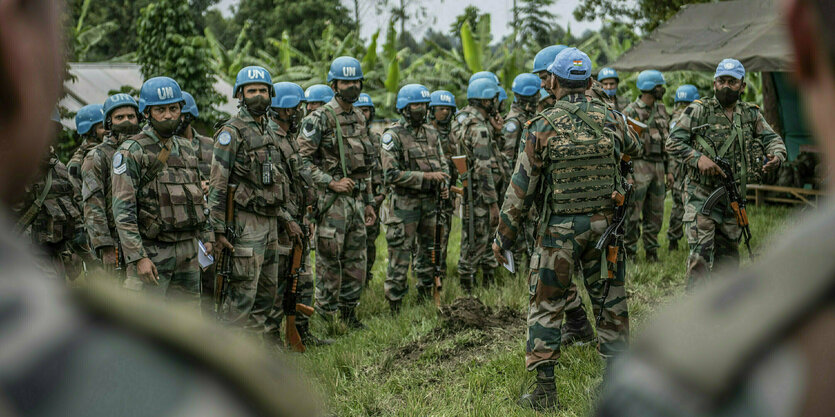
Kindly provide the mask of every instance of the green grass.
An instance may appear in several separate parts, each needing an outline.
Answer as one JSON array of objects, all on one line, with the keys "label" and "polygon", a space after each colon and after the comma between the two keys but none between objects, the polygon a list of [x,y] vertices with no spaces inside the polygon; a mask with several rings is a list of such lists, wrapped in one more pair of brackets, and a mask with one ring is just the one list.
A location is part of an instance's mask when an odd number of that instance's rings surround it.
[{"label": "green grass", "polygon": [[[359,314],[370,330],[347,333],[337,327],[334,345],[322,348],[310,348],[305,354],[290,356],[321,391],[331,412],[339,416],[533,416],[541,414],[519,408],[514,402],[533,383],[533,375],[524,370],[525,327],[521,319],[514,325],[492,330],[445,331],[442,318],[430,302],[418,303],[411,278],[411,287],[400,316],[392,318],[383,294],[387,255],[385,238],[382,232],[377,240],[378,256],[371,285],[363,292]],[[629,267],[628,288],[632,337],[641,333],[641,324],[654,312],[684,293],[685,248],[667,254],[666,230],[670,204],[668,198],[665,213],[665,223],[660,236],[660,262],[652,264],[643,263],[643,254]],[[603,367],[593,345],[565,348],[556,371],[561,409],[552,415],[571,416],[587,414],[596,397]],[[506,306],[523,316],[528,299],[525,278],[508,274],[500,268],[499,285],[488,290],[478,289],[475,294],[485,304],[496,309]],[[749,209],[755,246],[761,246],[792,222],[789,209],[776,207]],[[457,282],[456,266],[460,247],[460,222],[456,219],[451,237],[448,261],[448,276],[443,293],[443,303],[448,305],[463,294]],[[313,330],[320,336],[329,331],[321,320],[313,319]],[[747,250],[741,249],[743,264],[747,262]],[[581,289],[589,312],[589,302],[585,290]]]}]

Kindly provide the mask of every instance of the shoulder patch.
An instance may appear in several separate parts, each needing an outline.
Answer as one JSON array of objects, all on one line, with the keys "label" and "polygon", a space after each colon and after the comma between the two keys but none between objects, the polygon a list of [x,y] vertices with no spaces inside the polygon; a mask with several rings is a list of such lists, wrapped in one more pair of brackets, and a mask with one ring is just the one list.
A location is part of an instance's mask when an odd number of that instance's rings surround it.
[{"label": "shoulder patch", "polygon": [[302,129],[302,134],[306,137],[310,138],[311,137],[315,134],[317,129],[313,123],[305,123]]},{"label": "shoulder patch", "polygon": [[466,114],[462,114],[457,117],[458,124],[459,123],[463,123],[467,116]]},{"label": "shoulder patch", "polygon": [[225,146],[230,144],[231,142],[231,135],[228,131],[224,131],[220,133],[218,137],[218,141],[221,145]]},{"label": "shoulder patch", "polygon": [[511,121],[506,126],[506,130],[511,133],[516,131],[518,128],[517,124],[516,123]]},{"label": "shoulder patch", "polygon": [[391,133],[385,132],[382,136],[381,140],[382,146],[385,150],[389,151],[393,148],[394,142]]},{"label": "shoulder patch", "polygon": [[673,121],[670,126],[670,129],[668,130],[672,130],[675,129],[676,125],[676,121]]},{"label": "shoulder patch", "polygon": [[684,114],[689,116],[692,113],[693,109],[693,108],[689,106],[684,110]]},{"label": "shoulder patch", "polygon": [[126,164],[124,162],[123,155],[118,152],[114,154],[113,161],[113,170],[114,174],[121,174],[125,172],[127,168]]}]

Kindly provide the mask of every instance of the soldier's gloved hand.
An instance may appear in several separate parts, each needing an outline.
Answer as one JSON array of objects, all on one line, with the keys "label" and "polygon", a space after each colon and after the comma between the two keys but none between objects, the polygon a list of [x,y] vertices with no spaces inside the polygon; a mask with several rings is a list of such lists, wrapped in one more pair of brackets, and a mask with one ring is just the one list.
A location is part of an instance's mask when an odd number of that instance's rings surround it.
[{"label": "soldier's gloved hand", "polygon": [[302,240],[303,238],[303,233],[301,227],[295,221],[291,221],[286,224],[287,231],[290,238],[300,245],[304,244]]},{"label": "soldier's gloved hand", "polygon": [[232,244],[226,239],[225,235],[216,233],[215,236],[215,243],[214,247],[215,253],[215,258],[220,259],[223,250],[228,249],[232,252],[234,252],[234,248]]},{"label": "soldier's gloved hand", "polygon": [[116,250],[114,246],[109,246],[101,248],[101,259],[104,266],[106,270],[111,271],[115,269],[118,265],[118,256]]},{"label": "soldier's gloved hand", "polygon": [[423,176],[424,180],[432,182],[444,182],[450,178],[448,174],[444,172],[424,172]]},{"label": "soldier's gloved hand", "polygon": [[343,178],[335,182],[332,180],[328,185],[329,189],[337,193],[341,193],[345,194],[350,193],[354,190],[355,182],[350,178]]},{"label": "soldier's gloved hand", "polygon": [[705,155],[701,155],[697,162],[698,170],[703,174],[711,176],[715,176],[720,175],[725,178],[725,175],[716,163],[706,156]]},{"label": "soldier's gloved hand", "polygon": [[779,167],[781,163],[780,159],[773,155],[768,154],[766,156],[768,160],[768,161],[763,167],[763,171],[766,172],[770,172],[775,170]]},{"label": "soldier's gloved hand", "polygon": [[495,240],[494,240],[492,244],[492,249],[494,256],[499,263],[503,265],[507,263],[507,259],[503,256],[501,248]]},{"label": "soldier's gloved hand", "polygon": [[158,271],[156,267],[152,261],[147,257],[140,259],[137,263],[137,274],[142,281],[148,284],[152,284],[158,287],[159,283]]},{"label": "soldier's gloved hand", "polygon": [[666,180],[666,186],[668,189],[672,189],[673,188],[674,178],[672,174],[673,173],[667,173],[665,178]]},{"label": "soldier's gloved hand", "polygon": [[493,203],[490,207],[489,213],[490,223],[491,227],[494,228],[498,226],[499,220],[499,209],[497,203]]},{"label": "soldier's gloved hand", "polygon": [[366,205],[365,208],[365,227],[369,227],[373,226],[376,220],[376,215],[374,207],[370,205]]}]

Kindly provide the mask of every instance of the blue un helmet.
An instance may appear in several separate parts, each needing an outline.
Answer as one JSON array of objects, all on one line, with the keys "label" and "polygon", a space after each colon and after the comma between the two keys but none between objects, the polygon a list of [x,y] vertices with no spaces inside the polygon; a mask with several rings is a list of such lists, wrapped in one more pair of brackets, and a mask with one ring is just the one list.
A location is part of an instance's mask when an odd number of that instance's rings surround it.
[{"label": "blue un helmet", "polygon": [[602,81],[606,79],[614,79],[618,82],[620,81],[618,73],[612,68],[606,67],[602,68],[598,74],[597,80]]},{"label": "blue un helmet", "polygon": [[674,101],[677,103],[682,102],[689,103],[700,98],[697,87],[688,83],[677,88]]},{"label": "blue un helmet", "polygon": [[494,80],[497,85],[501,84],[499,79],[496,74],[490,71],[480,71],[471,75],[469,79],[468,83],[471,83],[476,80],[484,78]]},{"label": "blue un helmet", "polygon": [[110,120],[110,114],[118,108],[128,106],[135,108],[138,114],[139,106],[133,97],[124,93],[117,93],[119,94],[112,95],[107,98],[104,103],[103,108],[105,124],[105,128],[109,130],[113,124]]},{"label": "blue un helmet", "polygon": [[500,103],[508,99],[508,96],[505,90],[502,86],[499,85],[498,87],[499,91],[499,101]]},{"label": "blue un helmet", "polygon": [[535,96],[540,88],[541,80],[537,76],[531,73],[522,73],[515,78],[511,87],[511,90],[516,96],[513,101],[517,101],[518,96]]},{"label": "blue un helmet", "polygon": [[410,104],[417,103],[430,103],[431,99],[430,98],[431,95],[429,91],[425,86],[418,84],[408,84],[400,89],[397,95],[396,104],[396,109],[399,111],[403,109]]},{"label": "blue un helmet", "polygon": [[363,80],[364,78],[360,62],[355,58],[347,56],[342,56],[337,58],[331,63],[327,78],[327,82],[330,83],[335,80]]},{"label": "blue un helmet", "polygon": [[554,60],[559,53],[563,50],[567,48],[565,45],[552,45],[554,46],[549,46],[539,51],[535,56],[534,60],[532,73],[536,74],[542,71],[546,71],[548,67]]},{"label": "blue un helmet", "polygon": [[246,85],[253,84],[265,84],[269,87],[270,91],[269,93],[271,97],[275,94],[273,87],[270,73],[265,68],[258,66],[249,66],[240,70],[237,75],[232,95],[237,96],[240,88]]},{"label": "blue un helmet", "polygon": [[304,93],[300,86],[291,82],[281,82],[273,84],[273,88],[275,94],[271,101],[271,108],[296,108],[300,103],[304,94]]},{"label": "blue un helmet", "polygon": [[553,62],[549,65],[547,70],[551,73],[562,79],[578,81],[587,80],[591,77],[591,72],[592,66],[591,61],[587,54],[573,47],[567,48],[560,52],[555,58]]},{"label": "blue un helmet", "polygon": [[168,77],[155,77],[146,81],[142,86],[140,90],[140,96],[139,109],[141,113],[145,113],[145,109],[150,106],[163,105],[183,102],[183,98],[181,89],[178,83],[174,80]]},{"label": "blue un helmet", "polygon": [[103,106],[100,104],[91,104],[83,107],[77,112],[75,119],[76,129],[78,134],[83,136],[90,132],[93,127],[98,123],[104,123],[104,115]]},{"label": "blue un helmet", "polygon": [[467,89],[467,99],[492,99],[497,97],[499,93],[499,87],[494,80],[487,78],[481,78],[470,83]]},{"label": "blue un helmet", "polygon": [[649,91],[659,85],[665,85],[666,83],[662,73],[656,70],[646,70],[641,72],[638,76],[637,81],[637,88],[641,91]]},{"label": "blue un helmet", "polygon": [[195,118],[199,117],[199,110],[195,100],[191,94],[187,92],[182,92],[184,103],[185,103],[182,109],[182,113],[189,113]]},{"label": "blue un helmet", "polygon": [[361,93],[357,100],[353,105],[355,107],[368,107],[375,108],[375,107],[371,98],[368,94],[364,93]]},{"label": "blue un helmet", "polygon": [[455,98],[453,94],[445,90],[438,90],[431,93],[429,107],[431,108],[437,106],[446,106],[455,108],[455,112],[457,109]]},{"label": "blue un helmet", "polygon": [[304,92],[305,102],[311,103],[312,102],[318,102],[325,103],[329,102],[333,99],[334,95],[333,90],[329,86],[322,84],[316,84],[311,86]]}]

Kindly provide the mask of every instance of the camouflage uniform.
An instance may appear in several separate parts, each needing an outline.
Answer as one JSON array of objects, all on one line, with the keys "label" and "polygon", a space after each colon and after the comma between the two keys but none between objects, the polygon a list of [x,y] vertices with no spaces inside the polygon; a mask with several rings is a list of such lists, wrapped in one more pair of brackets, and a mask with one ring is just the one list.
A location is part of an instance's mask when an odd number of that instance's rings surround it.
[{"label": "camouflage uniform", "polygon": [[[200,307],[200,269],[197,259],[197,238],[207,242],[213,242],[210,224],[204,211],[205,203],[200,185],[197,152],[187,139],[176,135],[162,141],[148,124],[141,133],[125,140],[114,155],[112,163],[113,173],[111,177],[112,212],[127,267],[124,285],[127,289],[173,298],[192,304],[195,309]],[[158,270],[159,286],[146,285],[137,275],[137,261],[147,257],[152,261]],[[171,149],[166,164],[159,160],[159,155],[163,148]]]},{"label": "camouflage uniform", "polygon": [[[522,132],[528,122],[534,115],[526,112],[522,106],[517,103],[513,103],[510,112],[505,116],[502,134],[503,142],[501,148],[502,152],[508,163],[509,168],[506,172],[513,172],[521,145],[522,139]],[[527,253],[528,241],[532,241],[533,232],[532,230],[534,217],[529,217],[530,221],[523,222],[523,232],[518,234],[519,238],[512,251],[516,262],[521,262],[523,254]],[[506,190],[499,190],[499,194],[503,194]]]},{"label": "camouflage uniform", "polygon": [[72,185],[75,199],[80,205],[82,200],[82,164],[84,159],[88,152],[101,143],[94,137],[85,136],[84,140],[75,151],[66,165],[69,175],[70,181]]},{"label": "camouflage uniform", "polygon": [[[45,272],[56,275],[62,279],[66,277],[74,280],[82,271],[82,262],[80,256],[84,255],[81,213],[74,197],[74,190],[66,166],[60,162],[54,152],[50,151],[48,159],[44,161],[43,175],[34,183],[26,187],[25,195],[14,211],[18,218],[17,228],[35,244],[45,251],[48,258],[41,261]],[[49,186],[45,195],[42,195],[48,182]]]},{"label": "camouflage uniform", "polygon": [[623,96],[619,95],[615,95],[614,97],[609,97],[609,101],[614,109],[619,112],[623,112],[627,108],[630,103],[630,100]]},{"label": "camouflage uniform", "polygon": [[[376,159],[375,163],[375,167],[372,171],[371,175],[372,191],[375,198],[384,197],[386,193],[384,182],[381,156],[382,152],[380,135],[371,131],[369,122],[368,135],[370,143],[374,146]],[[377,256],[376,239],[380,232],[380,226],[381,222],[380,213],[380,207],[375,207],[376,218],[374,224],[366,229],[367,239],[366,245],[367,249],[366,280],[366,286],[372,278],[372,269]]]},{"label": "camouflage uniform", "polygon": [[[332,317],[339,308],[349,313],[358,305],[366,271],[367,249],[364,207],[374,205],[370,174],[376,160],[374,147],[367,138],[366,121],[360,109],[354,108],[344,111],[335,98],[303,118],[298,142],[303,163],[310,170],[314,182],[318,188],[318,223],[316,241],[316,311],[326,317]],[[341,179],[345,174],[357,183],[351,194],[337,194],[328,188],[328,183]],[[341,130],[345,161],[340,160],[340,148],[337,138],[337,122]]]},{"label": "camouflage uniform", "polygon": [[84,219],[84,223],[93,252],[100,255],[102,249],[109,247],[119,248],[119,238],[113,215],[112,206],[111,174],[113,157],[119,147],[127,136],[123,135],[117,136],[110,134],[104,137],[102,142],[89,151],[84,158],[81,171],[82,177],[82,195]]},{"label": "camouflage uniform", "polygon": [[[458,141],[460,147],[467,156],[468,176],[468,184],[472,187],[473,205],[473,213],[469,209],[468,196],[470,192],[465,191],[461,233],[461,248],[458,268],[460,280],[465,287],[471,287],[474,282],[476,274],[481,267],[483,274],[484,282],[489,284],[498,265],[490,250],[491,232],[489,213],[490,206],[498,203],[498,187],[501,182],[501,155],[495,154],[495,132],[488,120],[474,106],[467,106],[460,110],[452,124],[452,131]],[[469,235],[469,218],[473,218],[473,236]]]},{"label": "camouflage uniform", "polygon": [[215,134],[214,156],[211,170],[209,202],[213,227],[216,234],[226,233],[227,188],[229,184],[238,184],[234,197],[235,207],[234,228],[236,235],[232,256],[232,272],[228,285],[228,291],[223,308],[224,320],[252,331],[267,332],[267,322],[280,283],[285,277],[280,268],[280,253],[289,254],[287,243],[280,245],[279,234],[284,232],[286,223],[294,220],[289,211],[299,209],[294,204],[291,208],[290,179],[285,168],[275,135],[268,125],[268,118],[264,115],[258,123],[247,110],[241,108],[236,116],[225,122]]},{"label": "camouflage uniform", "polygon": [[508,192],[503,207],[496,240],[504,250],[513,246],[521,223],[534,203],[544,201],[538,227],[541,232],[530,265],[529,281],[530,293],[526,362],[527,369],[532,370],[542,365],[553,365],[560,356],[560,326],[575,265],[581,262],[585,285],[593,304],[595,315],[603,308],[602,318],[598,326],[598,350],[605,358],[625,350],[628,339],[628,314],[623,274],[619,274],[611,283],[605,305],[602,304],[605,268],[603,253],[593,247],[612,219],[613,212],[612,191],[619,188],[618,163],[622,149],[634,146],[629,136],[622,137],[618,134],[615,117],[606,104],[598,100],[588,101],[584,94],[568,94],[534,119],[528,131],[525,150],[519,157],[511,186],[514,192]]},{"label": "camouflage uniform", "polygon": [[[669,172],[673,173],[674,181],[671,191],[672,205],[667,233],[668,241],[672,242],[680,240],[683,236],[683,227],[684,203],[683,199],[685,170],[684,165],[679,163],[677,159],[669,155]],[[679,103],[684,105],[678,105],[671,116],[670,131],[674,129],[677,120],[683,113],[687,103]]]},{"label": "camouflage uniform", "polygon": [[658,245],[658,236],[663,222],[664,202],[666,194],[665,179],[668,168],[668,157],[665,148],[665,141],[668,135],[669,116],[662,101],[657,99],[651,109],[639,98],[624,109],[624,114],[647,125],[640,139],[644,147],[643,157],[633,160],[634,168],[634,184],[635,188],[629,214],[625,239],[627,253],[631,256],[636,255],[638,241],[643,232],[643,245],[648,257],[656,253]]},{"label": "camouflage uniform", "polygon": [[[730,161],[734,171],[734,178],[741,182],[740,193],[745,196],[747,182],[756,181],[761,173],[765,154],[771,154],[784,161],[786,157],[786,149],[782,140],[770,127],[755,104],[737,101],[734,110],[733,121],[729,120],[717,99],[710,98],[692,102],[680,117],[667,142],[667,147],[671,155],[683,163],[687,172],[685,179],[685,211],[683,219],[690,249],[687,268],[688,288],[707,278],[716,260],[725,261],[733,265],[738,264],[738,246],[741,235],[741,230],[726,199],[715,206],[709,217],[699,213],[711,192],[721,184],[718,180],[700,173],[697,166],[698,159],[703,154],[712,159],[718,155]],[[694,132],[693,127],[708,125]]]},{"label": "camouflage uniform", "polygon": [[386,239],[388,243],[389,262],[385,284],[385,296],[390,301],[400,301],[408,291],[407,276],[412,257],[415,259],[413,272],[417,279],[416,286],[420,295],[429,295],[434,284],[431,253],[434,243],[439,184],[424,180],[424,172],[449,172],[448,167],[437,132],[430,124],[424,124],[416,130],[407,120],[402,119],[387,128],[382,137],[382,157],[385,180],[393,191],[389,201],[389,215],[386,221]]},{"label": "camouflage uniform", "polygon": [[[460,154],[457,139],[451,134],[451,121],[445,126],[436,123],[435,126],[438,133],[438,138],[445,156],[450,176],[450,184],[456,184],[458,173],[453,164],[451,158]],[[441,223],[442,221],[441,252],[440,258],[441,266],[441,274],[442,282],[447,278],[447,258],[449,238],[452,226],[452,219],[454,215],[455,205],[451,199],[448,203],[443,205],[442,210]],[[450,115],[450,120],[455,116]],[[455,198],[451,194],[450,199]]]},{"label": "camouflage uniform", "polygon": [[210,177],[214,147],[214,142],[213,138],[202,135],[195,130],[192,126],[192,144],[198,151],[198,163],[201,174],[207,181]]}]

